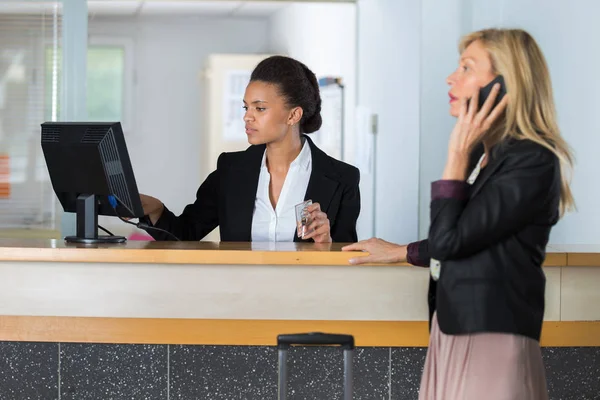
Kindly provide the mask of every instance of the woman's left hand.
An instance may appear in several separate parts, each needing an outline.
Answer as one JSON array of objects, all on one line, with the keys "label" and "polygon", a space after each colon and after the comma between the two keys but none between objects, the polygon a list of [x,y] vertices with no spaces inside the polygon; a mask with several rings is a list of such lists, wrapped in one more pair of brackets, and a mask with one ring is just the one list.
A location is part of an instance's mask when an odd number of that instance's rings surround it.
[{"label": "woman's left hand", "polygon": [[370,255],[350,258],[349,263],[355,265],[369,263],[388,263],[405,262],[407,259],[407,246],[394,244],[378,238],[370,238],[372,239],[365,240],[349,245],[343,247],[341,251],[361,251],[368,252]]},{"label": "woman's left hand", "polygon": [[319,203],[314,203],[307,207],[307,211],[309,215],[308,219],[310,222],[307,228],[308,234],[302,239],[313,239],[317,243],[331,243],[332,239],[330,235],[330,222],[325,212],[322,212]]}]

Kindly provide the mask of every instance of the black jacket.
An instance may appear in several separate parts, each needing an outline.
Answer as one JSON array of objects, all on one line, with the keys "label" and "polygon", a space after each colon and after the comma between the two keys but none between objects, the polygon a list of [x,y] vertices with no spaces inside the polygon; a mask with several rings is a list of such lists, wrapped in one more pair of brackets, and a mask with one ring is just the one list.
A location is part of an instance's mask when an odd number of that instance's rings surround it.
[{"label": "black jacket", "polygon": [[[419,259],[428,260],[432,257],[441,261],[441,273],[437,282],[430,279],[429,297],[430,317],[435,310],[440,330],[447,334],[460,334],[482,332],[502,332],[518,334],[539,340],[544,312],[545,276],[541,267],[546,255],[546,247],[551,229],[559,219],[560,186],[561,180],[559,160],[552,152],[542,146],[527,140],[512,140],[497,146],[492,150],[488,164],[481,172],[464,199],[454,198],[438,198],[431,201],[429,238],[419,244]],[[473,161],[482,154],[480,148]]]},{"label": "black jacket", "polygon": [[[202,239],[219,225],[221,241],[231,241],[246,242],[251,241],[251,227],[262,159],[266,145],[256,145],[239,152],[223,153],[219,156],[216,170],[210,174],[197,191],[197,197],[195,203],[187,205],[180,216],[176,216],[167,208],[154,226],[172,233],[180,239],[194,241]],[[356,222],[360,212],[359,169],[330,157],[318,148],[308,137],[304,136],[310,146],[312,158],[312,170],[305,198],[319,203],[322,211],[326,213],[330,221],[332,241],[337,242],[357,242]],[[154,230],[147,231],[157,240],[173,240],[168,235]],[[294,235],[295,241],[303,241]]]}]

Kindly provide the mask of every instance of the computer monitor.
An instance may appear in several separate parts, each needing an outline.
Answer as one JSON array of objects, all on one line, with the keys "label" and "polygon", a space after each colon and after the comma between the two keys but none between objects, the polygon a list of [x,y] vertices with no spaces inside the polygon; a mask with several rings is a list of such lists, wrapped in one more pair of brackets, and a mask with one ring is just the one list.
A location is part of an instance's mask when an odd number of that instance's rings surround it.
[{"label": "computer monitor", "polygon": [[41,145],[53,188],[65,212],[76,212],[76,235],[64,238],[67,242],[91,244],[100,243],[123,243],[126,239],[121,236],[98,236],[98,215],[115,216],[123,218],[142,218],[144,214],[120,122],[46,122],[41,125]]}]

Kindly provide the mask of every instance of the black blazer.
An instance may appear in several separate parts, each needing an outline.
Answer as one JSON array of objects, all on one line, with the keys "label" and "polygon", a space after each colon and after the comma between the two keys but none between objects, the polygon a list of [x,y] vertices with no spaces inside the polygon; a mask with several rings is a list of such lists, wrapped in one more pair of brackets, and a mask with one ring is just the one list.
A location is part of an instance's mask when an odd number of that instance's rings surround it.
[{"label": "black blazer", "polygon": [[[176,216],[166,208],[155,226],[170,232],[182,240],[196,241],[202,239],[219,225],[221,241],[251,241],[251,227],[262,159],[266,145],[257,145],[240,152],[223,153],[219,156],[216,170],[210,174],[197,191],[197,197],[195,203],[187,205],[180,216]],[[312,169],[305,197],[320,204],[322,211],[326,213],[330,221],[332,241],[337,242],[357,242],[356,222],[360,212],[359,169],[334,159],[318,149],[311,139],[304,135],[310,147],[312,158]],[[170,236],[155,230],[147,231],[157,240],[173,240]],[[294,241],[302,241],[295,234]]]},{"label": "black blazer", "polygon": [[[481,332],[502,332],[518,334],[539,340],[544,312],[545,276],[541,267],[546,255],[546,247],[551,229],[558,221],[561,177],[559,160],[552,152],[540,145],[528,140],[512,140],[497,146],[492,150],[488,164],[468,191],[467,199],[439,198],[431,201],[429,238],[419,243],[419,258],[428,262],[431,257],[441,261],[441,273],[437,283],[430,278],[429,297],[430,318],[435,310],[440,330],[447,334],[460,334]],[[477,160],[482,153],[481,147],[472,159]]]}]

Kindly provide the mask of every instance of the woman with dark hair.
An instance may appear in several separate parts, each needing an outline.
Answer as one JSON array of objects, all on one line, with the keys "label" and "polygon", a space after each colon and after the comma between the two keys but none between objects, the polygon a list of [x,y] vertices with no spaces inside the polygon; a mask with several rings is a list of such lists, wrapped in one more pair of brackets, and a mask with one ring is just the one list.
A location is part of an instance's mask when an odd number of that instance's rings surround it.
[{"label": "woman with dark hair", "polygon": [[[200,240],[219,225],[221,241],[258,241],[267,242],[312,240],[316,242],[353,242],[357,240],[356,223],[360,210],[359,173],[358,169],[328,156],[316,146],[307,135],[321,128],[321,101],[318,83],[315,74],[299,61],[283,56],[272,56],[260,62],[252,73],[243,101],[245,127],[250,147],[244,151],[220,154],[215,171],[211,173],[199,188],[195,202],[186,206],[182,214],[177,216],[163,205],[158,199],[141,194],[146,223],[171,233],[182,240]],[[313,203],[307,207],[307,234],[298,235],[295,206],[309,199]],[[148,230],[156,240],[170,240],[170,236],[160,231]]]}]

